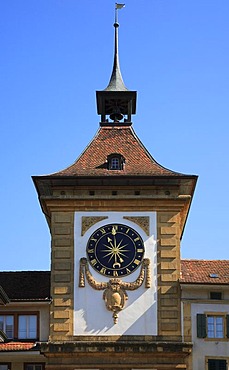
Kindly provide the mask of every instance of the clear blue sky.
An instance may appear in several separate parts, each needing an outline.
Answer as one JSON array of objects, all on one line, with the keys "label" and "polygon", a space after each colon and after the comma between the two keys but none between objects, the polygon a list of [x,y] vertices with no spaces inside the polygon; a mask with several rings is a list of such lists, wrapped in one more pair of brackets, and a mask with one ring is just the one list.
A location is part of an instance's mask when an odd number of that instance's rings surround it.
[{"label": "clear blue sky", "polygon": [[[0,201],[1,249],[0,270],[45,270],[50,268],[50,236],[45,218],[41,211],[31,176],[47,174],[57,171],[73,163],[97,131],[99,118],[96,113],[95,91],[105,88],[109,80],[113,63],[114,15],[114,0],[7,0],[0,3],[0,132],[1,170]],[[125,83],[129,89],[138,90],[137,114],[133,118],[135,131],[156,160],[164,166],[179,172],[198,175],[199,179],[182,242],[181,253],[183,258],[212,259],[229,259],[228,231],[229,227],[229,197],[227,193],[229,181],[228,155],[229,141],[229,0],[125,0],[126,7],[119,11],[119,40],[121,69]]]}]

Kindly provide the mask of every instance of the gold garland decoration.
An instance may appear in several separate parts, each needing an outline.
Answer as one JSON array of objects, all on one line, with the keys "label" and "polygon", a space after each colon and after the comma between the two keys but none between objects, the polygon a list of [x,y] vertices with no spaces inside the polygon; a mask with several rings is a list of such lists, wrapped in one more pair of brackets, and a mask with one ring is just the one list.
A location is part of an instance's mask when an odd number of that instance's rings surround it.
[{"label": "gold garland decoration", "polygon": [[151,281],[150,260],[147,258],[143,259],[140,272],[138,277],[135,281],[131,282],[124,282],[119,278],[113,278],[106,282],[99,282],[95,280],[91,273],[89,269],[89,264],[87,259],[84,257],[80,259],[79,282],[79,287],[85,287],[85,276],[88,283],[93,289],[98,290],[104,290],[103,297],[107,309],[113,312],[113,316],[114,324],[116,324],[118,320],[118,313],[124,308],[125,304],[128,299],[128,294],[127,296],[126,290],[134,290],[138,289],[142,285],[145,279],[145,288],[151,288]]}]

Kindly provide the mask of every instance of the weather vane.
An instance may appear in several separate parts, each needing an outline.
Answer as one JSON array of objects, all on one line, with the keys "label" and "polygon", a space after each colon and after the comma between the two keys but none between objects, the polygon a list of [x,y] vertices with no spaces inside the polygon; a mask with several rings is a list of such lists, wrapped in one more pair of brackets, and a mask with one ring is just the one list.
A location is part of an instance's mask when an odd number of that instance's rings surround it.
[{"label": "weather vane", "polygon": [[115,23],[118,23],[118,10],[123,8],[124,6],[125,8],[125,4],[121,3],[123,4],[119,3],[115,3]]}]

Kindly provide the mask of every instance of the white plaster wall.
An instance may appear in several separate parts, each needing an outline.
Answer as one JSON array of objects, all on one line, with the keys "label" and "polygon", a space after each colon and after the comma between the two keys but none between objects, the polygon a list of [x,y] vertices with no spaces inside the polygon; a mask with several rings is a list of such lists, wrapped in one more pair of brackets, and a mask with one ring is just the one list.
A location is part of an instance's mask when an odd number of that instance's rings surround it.
[{"label": "white plaster wall", "polygon": [[205,358],[207,357],[216,358],[220,357],[225,358],[229,356],[229,342],[220,340],[218,341],[206,340],[206,338],[197,338],[197,334],[196,315],[199,313],[204,313],[209,312],[213,313],[215,312],[229,313],[229,304],[222,304],[214,303],[210,304],[193,303],[191,307],[192,327],[192,340],[194,344],[193,349],[193,370],[205,370]]},{"label": "white plaster wall", "polygon": [[210,292],[222,292],[223,299],[224,300],[225,300],[229,299],[229,291],[228,287],[224,286],[222,291],[222,285],[206,286],[201,287],[201,290],[199,285],[194,285],[190,286],[186,285],[185,287],[182,283],[181,287],[182,291],[182,299],[190,299],[191,296],[193,301],[194,300],[202,300],[202,303],[204,299],[209,301],[210,299]]},{"label": "white plaster wall", "polygon": [[[74,335],[157,335],[157,308],[156,285],[157,281],[156,260],[156,212],[79,212],[75,212],[75,258],[74,281]],[[81,257],[86,257],[86,248],[87,242],[92,233],[99,228],[110,223],[121,223],[129,226],[135,229],[141,236],[144,241],[145,249],[145,257],[150,259],[151,263],[151,288],[145,288],[144,284],[138,289],[134,291],[127,291],[128,299],[124,308],[119,314],[118,323],[113,324],[112,312],[107,310],[103,298],[103,291],[97,291],[88,285],[87,280],[84,288],[79,288],[79,262]],[[82,216],[108,216],[108,218],[102,221],[97,223],[86,232],[84,236],[81,236],[81,222]],[[132,222],[123,218],[125,216],[148,216],[150,220],[150,236],[147,236],[139,226]],[[132,282],[139,276],[140,268],[133,273],[123,278],[124,281]],[[93,276],[97,281],[107,281],[110,279],[101,275],[91,268],[90,269]]]}]

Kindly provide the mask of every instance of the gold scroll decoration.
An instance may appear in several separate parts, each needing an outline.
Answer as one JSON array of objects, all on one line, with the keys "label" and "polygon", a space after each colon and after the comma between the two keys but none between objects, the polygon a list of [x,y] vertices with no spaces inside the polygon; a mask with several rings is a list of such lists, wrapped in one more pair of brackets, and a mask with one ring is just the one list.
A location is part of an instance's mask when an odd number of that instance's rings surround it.
[{"label": "gold scroll decoration", "polygon": [[131,282],[124,282],[119,278],[113,278],[106,282],[97,282],[92,275],[89,269],[89,265],[87,260],[85,257],[80,259],[79,285],[79,287],[85,287],[85,276],[88,283],[93,289],[98,290],[104,290],[103,297],[107,309],[113,312],[113,316],[114,324],[116,324],[118,320],[118,313],[124,308],[125,304],[128,299],[128,294],[127,296],[126,290],[134,290],[138,289],[142,285],[145,279],[145,288],[150,288],[151,284],[151,280],[150,261],[148,258],[145,258],[142,263],[140,272],[138,277],[135,281]]},{"label": "gold scroll decoration", "polygon": [[82,219],[81,236],[83,236],[88,229],[97,223],[108,218],[108,216],[89,216],[83,216]]},{"label": "gold scroll decoration", "polygon": [[126,219],[136,224],[141,227],[148,236],[149,236],[149,217],[147,216],[140,216],[136,217],[132,216],[124,216],[123,219]]}]

